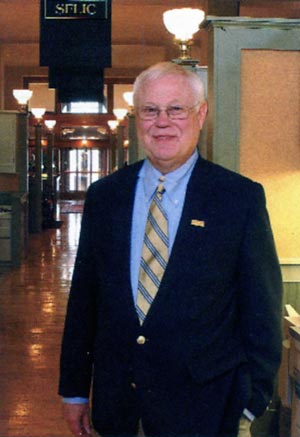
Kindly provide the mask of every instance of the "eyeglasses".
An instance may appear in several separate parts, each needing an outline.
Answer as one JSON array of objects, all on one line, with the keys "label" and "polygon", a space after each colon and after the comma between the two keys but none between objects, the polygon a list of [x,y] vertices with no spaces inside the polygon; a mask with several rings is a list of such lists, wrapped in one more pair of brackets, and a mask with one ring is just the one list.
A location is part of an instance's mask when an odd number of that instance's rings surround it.
[{"label": "eyeglasses", "polygon": [[194,105],[190,107],[186,106],[176,105],[171,105],[165,108],[160,108],[156,106],[148,105],[138,107],[136,112],[140,119],[148,121],[157,119],[161,112],[165,111],[171,120],[182,120],[187,119],[190,111],[196,107],[199,103],[199,102]]}]

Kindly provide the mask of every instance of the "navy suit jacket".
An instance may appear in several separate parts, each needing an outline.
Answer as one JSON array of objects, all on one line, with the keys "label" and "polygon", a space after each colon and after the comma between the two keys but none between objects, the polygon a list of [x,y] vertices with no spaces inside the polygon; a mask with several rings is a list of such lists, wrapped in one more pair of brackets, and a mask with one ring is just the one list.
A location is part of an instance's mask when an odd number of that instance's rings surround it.
[{"label": "navy suit jacket", "polygon": [[[136,163],[92,184],[87,193],[78,250],[71,287],[61,354],[60,394],[64,396],[89,396],[92,380],[93,394],[93,416],[96,427],[100,432],[110,434],[112,428],[132,430],[141,415],[150,430],[153,419],[160,423],[161,429],[169,427],[171,422],[177,422],[180,432],[198,429],[210,432],[207,424],[201,429],[200,417],[209,416],[211,406],[223,403],[229,417],[238,417],[246,407],[257,417],[263,413],[272,395],[274,379],[280,362],[281,340],[281,311],[282,281],[262,188],[259,184],[199,157],[189,181],[183,211],[173,249],[159,291],[141,328],[134,306],[130,281],[130,247],[131,223],[136,183],[141,163]],[[141,335],[146,338],[142,346],[136,340]]]}]

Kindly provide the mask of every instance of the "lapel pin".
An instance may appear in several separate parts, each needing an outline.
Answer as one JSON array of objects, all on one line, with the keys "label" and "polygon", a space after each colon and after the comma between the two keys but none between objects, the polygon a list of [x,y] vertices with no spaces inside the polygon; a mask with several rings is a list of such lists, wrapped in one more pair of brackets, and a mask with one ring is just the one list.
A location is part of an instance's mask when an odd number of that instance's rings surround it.
[{"label": "lapel pin", "polygon": [[191,221],[191,225],[193,226],[200,227],[204,228],[205,226],[205,221],[201,220],[193,219]]}]

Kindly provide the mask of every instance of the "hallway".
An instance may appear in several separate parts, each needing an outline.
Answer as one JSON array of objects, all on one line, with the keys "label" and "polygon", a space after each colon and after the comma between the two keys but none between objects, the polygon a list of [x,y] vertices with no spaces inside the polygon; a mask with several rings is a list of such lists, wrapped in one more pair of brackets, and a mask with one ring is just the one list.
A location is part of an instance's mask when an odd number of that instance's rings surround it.
[{"label": "hallway", "polygon": [[59,354],[61,337],[70,282],[77,245],[81,219],[81,214],[58,214],[58,219],[64,221],[60,229],[48,229],[29,237],[28,257],[23,261],[20,268],[6,271],[0,270],[0,437],[66,437],[71,436],[62,418],[60,400],[57,394]]}]

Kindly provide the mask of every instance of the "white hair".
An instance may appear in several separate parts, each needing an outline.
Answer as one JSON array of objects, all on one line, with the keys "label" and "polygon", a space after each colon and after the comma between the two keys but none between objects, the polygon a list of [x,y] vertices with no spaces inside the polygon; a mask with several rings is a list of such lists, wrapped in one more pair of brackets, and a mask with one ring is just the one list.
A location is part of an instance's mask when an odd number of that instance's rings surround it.
[{"label": "white hair", "polygon": [[195,98],[195,103],[202,103],[205,101],[204,86],[201,78],[197,74],[192,71],[187,69],[182,66],[172,62],[160,62],[148,68],[138,75],[134,83],[133,90],[133,95],[134,105],[136,106],[138,102],[139,97],[140,89],[147,84],[147,82],[165,77],[166,76],[175,75],[185,78],[192,91]]}]

